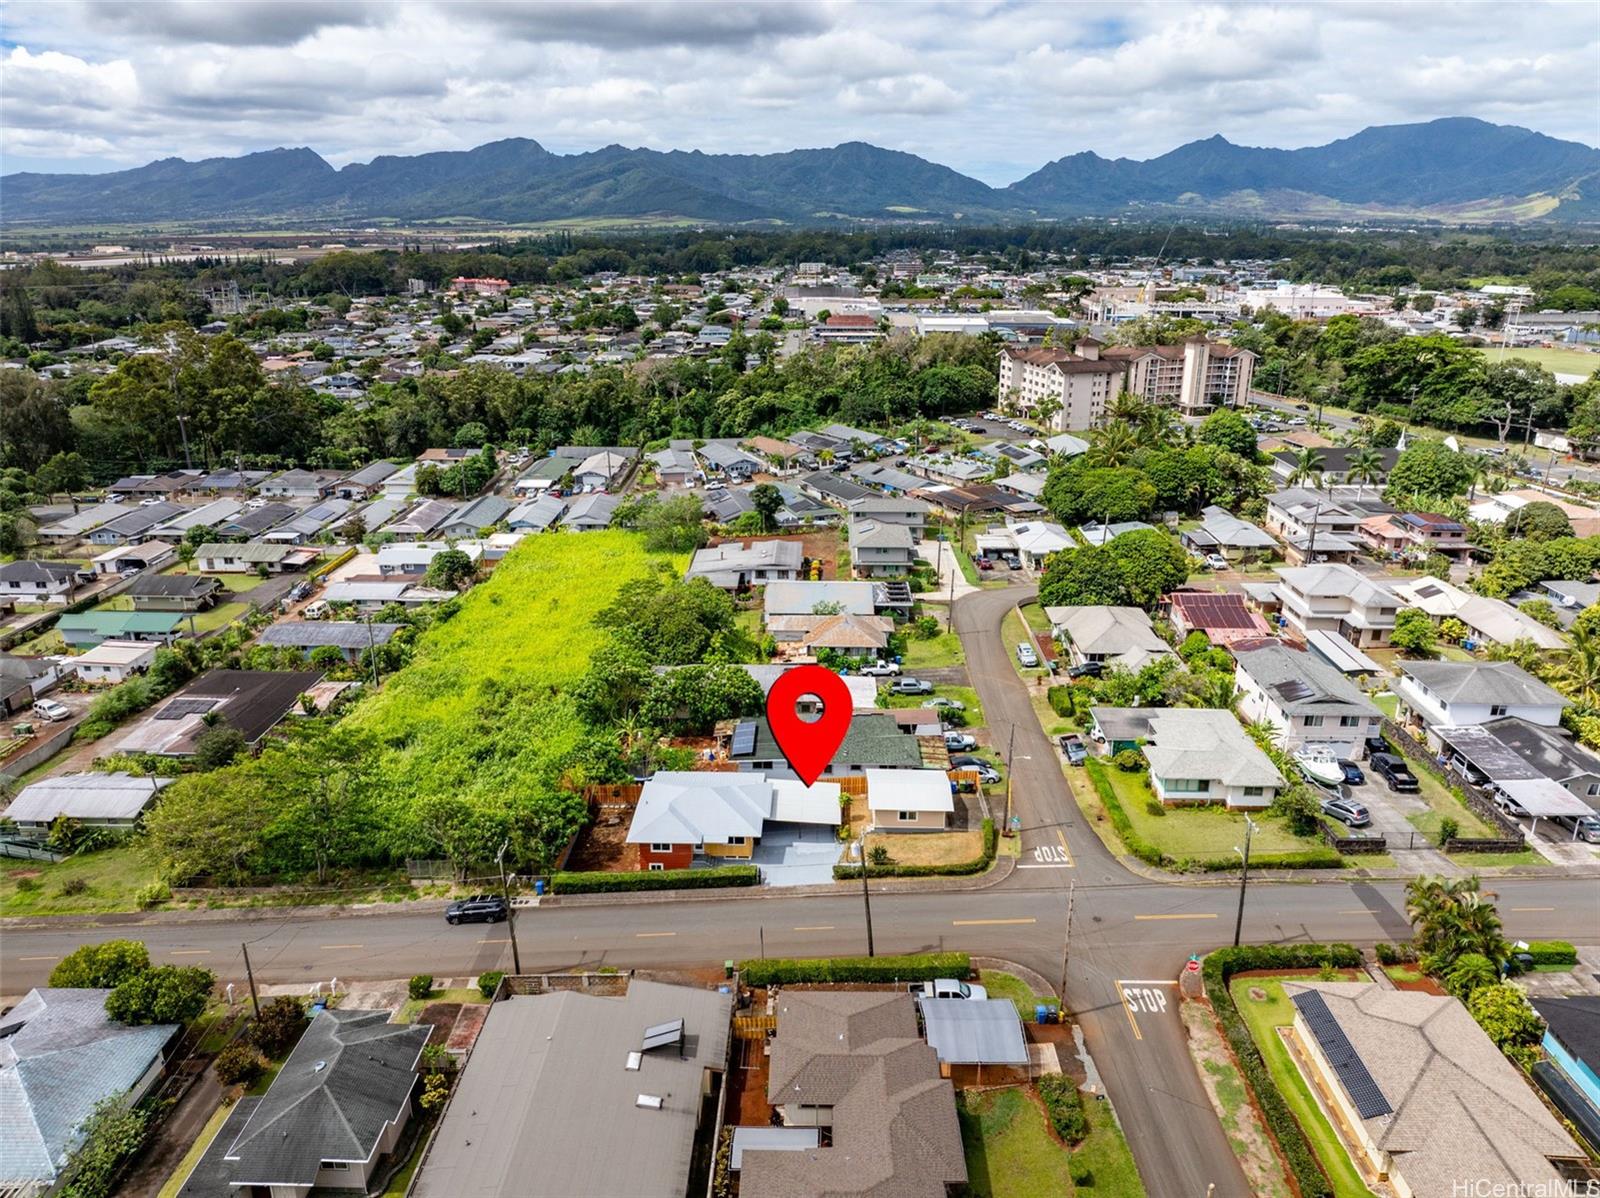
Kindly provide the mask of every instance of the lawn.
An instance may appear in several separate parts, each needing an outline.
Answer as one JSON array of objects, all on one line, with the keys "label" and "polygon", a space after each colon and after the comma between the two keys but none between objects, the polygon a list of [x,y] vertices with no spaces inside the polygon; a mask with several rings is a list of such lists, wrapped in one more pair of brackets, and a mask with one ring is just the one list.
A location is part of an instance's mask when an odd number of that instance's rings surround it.
[{"label": "lawn", "polygon": [[[1554,373],[1588,376],[1600,369],[1600,353],[1563,349],[1533,349],[1509,348],[1504,355],[1508,360],[1514,358],[1533,361]],[[1491,361],[1498,361],[1500,357],[1499,349],[1495,348],[1487,351]]]},{"label": "lawn", "polygon": [[219,1132],[234,1107],[230,1104],[223,1104],[218,1107],[158,1193],[157,1198],[176,1198],[186,1180]]},{"label": "lawn", "polygon": [[[1364,1185],[1350,1157],[1318,1105],[1283,1041],[1275,1029],[1293,1024],[1295,1010],[1278,980],[1256,977],[1237,979],[1230,984],[1230,992],[1268,1066],[1274,1080],[1332,1182],[1336,1198],[1370,1198],[1371,1191]],[[1263,989],[1268,997],[1263,1001],[1251,999],[1249,992],[1252,987]]]},{"label": "lawn", "polygon": [[[1151,791],[1144,772],[1127,772],[1107,764],[1105,772],[1117,797],[1134,828],[1144,839],[1174,858],[1233,858],[1235,846],[1243,848],[1246,830],[1244,813],[1232,812],[1219,805],[1196,807],[1162,807]],[[1257,827],[1252,838],[1252,854],[1302,851],[1322,845],[1321,839],[1294,836],[1280,820],[1255,817]]]},{"label": "lawn", "polygon": [[1384,972],[1389,978],[1397,983],[1414,983],[1420,981],[1426,976],[1418,964],[1412,963],[1401,963],[1382,966]]},{"label": "lawn", "polygon": [[1043,1004],[1058,1008],[1059,1000],[1053,995],[1038,995],[1020,978],[1013,974],[1001,971],[984,969],[982,973],[981,983],[986,989],[991,999],[1005,999],[1013,1002],[1025,1023],[1032,1023],[1036,1017],[1036,1006]]},{"label": "lawn", "polygon": [[[0,913],[7,917],[73,914],[92,914],[128,910],[135,890],[156,880],[156,870],[137,846],[122,846],[76,856],[58,863],[0,858]],[[80,882],[85,888],[79,893],[66,893],[77,889]]]},{"label": "lawn", "polygon": [[925,668],[956,666],[964,664],[965,660],[959,636],[953,633],[945,632],[928,639],[910,638],[901,661],[907,671]]},{"label": "lawn", "polygon": [[922,833],[887,833],[875,831],[868,835],[868,851],[880,844],[886,848],[893,863],[904,865],[950,865],[968,863],[982,856],[982,833],[976,830]]},{"label": "lawn", "polygon": [[1419,767],[1413,770],[1419,782],[1421,799],[1428,804],[1428,811],[1408,816],[1408,821],[1427,837],[1431,844],[1438,844],[1440,823],[1446,818],[1455,819],[1461,836],[1472,838],[1493,838],[1500,834],[1454,796],[1443,783],[1425,770]]},{"label": "lawn", "polygon": [[1397,719],[1399,701],[1398,696],[1391,692],[1382,692],[1368,696],[1372,702],[1391,720]]},{"label": "lawn", "polygon": [[1077,1193],[1103,1195],[1109,1198],[1146,1198],[1146,1192],[1126,1140],[1108,1103],[1087,1098],[1084,1103],[1090,1126],[1089,1135],[1073,1154],[1090,1168],[1090,1181],[1077,1187]]},{"label": "lawn", "polygon": [[1449,859],[1459,865],[1470,868],[1489,868],[1547,864],[1547,859],[1535,849],[1525,849],[1516,852],[1508,853],[1486,853],[1468,852],[1451,854]]},{"label": "lawn", "polygon": [[432,991],[426,999],[408,999],[399,1009],[390,1022],[396,1023],[415,1023],[425,1007],[437,1003],[455,1003],[481,1005],[489,1003],[479,990],[475,988],[455,988]]},{"label": "lawn", "polygon": [[975,1198],[1056,1198],[1076,1191],[1070,1179],[1070,1153],[1049,1131],[1042,1111],[1021,1088],[962,1093],[958,1107],[969,1178],[967,1192]]},{"label": "lawn", "polygon": [[[947,684],[935,684],[935,696],[945,697],[964,704],[965,730],[984,726],[984,708],[974,688]],[[920,708],[927,703],[928,696],[895,695],[886,691],[880,691],[890,708]]]},{"label": "lawn", "polygon": [[1040,635],[1049,635],[1052,630],[1050,622],[1040,605],[1036,603],[1023,604],[1020,610],[1029,629]]},{"label": "lawn", "polygon": [[192,574],[215,578],[219,579],[227,590],[238,593],[251,591],[268,580],[257,574],[247,572],[204,575],[202,571],[195,571],[179,565],[160,572],[164,576],[186,576]]},{"label": "lawn", "polygon": [[18,644],[10,651],[14,654],[25,656],[58,655],[67,653],[68,649],[62,636],[58,631],[51,629],[43,634]]}]

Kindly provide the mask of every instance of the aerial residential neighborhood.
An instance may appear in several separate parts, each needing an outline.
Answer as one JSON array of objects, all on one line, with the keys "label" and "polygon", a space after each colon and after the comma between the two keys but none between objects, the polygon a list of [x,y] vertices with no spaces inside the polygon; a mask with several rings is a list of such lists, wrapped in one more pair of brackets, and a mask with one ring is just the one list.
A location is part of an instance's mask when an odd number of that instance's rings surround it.
[{"label": "aerial residential neighborhood", "polygon": [[0,1198],[1524,1198],[1600,1194],[1600,105],[1593,11],[1536,0],[1490,22],[1425,6],[883,3],[763,4],[45,5],[8,6],[0,225]]}]

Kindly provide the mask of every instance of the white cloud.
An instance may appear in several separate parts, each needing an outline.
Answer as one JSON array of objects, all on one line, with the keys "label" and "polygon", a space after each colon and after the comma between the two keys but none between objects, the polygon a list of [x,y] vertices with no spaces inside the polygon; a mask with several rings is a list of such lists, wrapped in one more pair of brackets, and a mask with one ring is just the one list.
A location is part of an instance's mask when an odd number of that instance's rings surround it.
[{"label": "white cloud", "polygon": [[1322,143],[1372,125],[1468,114],[1600,145],[1600,35],[1591,8],[1557,2],[1518,5],[1514,18],[1488,22],[1473,4],[1358,2],[1327,4],[1052,3],[1047,0],[824,0],[808,2],[617,0],[498,3],[491,0],[143,0],[15,0],[6,7],[8,49],[0,63],[5,169],[111,169],[174,155],[196,159],[280,145],[309,145],[337,165],[385,154],[464,148],[503,137],[534,137],[556,152],[588,151],[608,142],[718,152],[758,152],[861,140],[921,154],[994,183],[1010,183],[1045,162],[1082,149],[1143,159],[1217,132],[1240,144],[1291,147]]}]

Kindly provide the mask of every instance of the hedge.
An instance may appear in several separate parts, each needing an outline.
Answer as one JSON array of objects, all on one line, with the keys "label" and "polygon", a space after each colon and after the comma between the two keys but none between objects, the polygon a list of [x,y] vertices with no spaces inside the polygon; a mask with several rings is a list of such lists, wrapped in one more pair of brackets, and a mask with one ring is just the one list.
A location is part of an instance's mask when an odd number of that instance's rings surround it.
[{"label": "hedge", "polygon": [[[1118,834],[1129,851],[1140,860],[1155,867],[1183,872],[1225,872],[1237,868],[1236,858],[1175,858],[1152,845],[1135,830],[1105,774],[1105,763],[1092,757],[1085,762],[1086,770]],[[1344,860],[1338,853],[1326,846],[1317,846],[1310,849],[1284,853],[1261,853],[1251,855],[1251,865],[1256,868],[1308,869],[1343,868]]]},{"label": "hedge", "polygon": [[[890,863],[882,865],[868,865],[868,874],[871,878],[896,877],[961,876],[985,872],[993,862],[997,849],[997,832],[993,819],[986,819],[982,821],[983,849],[981,856],[966,862],[939,865]],[[835,865],[832,870],[835,880],[859,879],[861,872],[860,865]]]},{"label": "hedge", "polygon": [[1419,957],[1411,942],[1402,942],[1395,944],[1379,941],[1375,946],[1375,951],[1378,961],[1383,965],[1391,965],[1415,963]]},{"label": "hedge", "polygon": [[945,952],[941,953],[866,958],[760,959],[742,961],[739,967],[743,983],[752,986],[763,986],[802,983],[919,981],[946,978],[964,980],[971,976],[970,958],[967,953]]},{"label": "hedge", "polygon": [[1055,1131],[1068,1145],[1076,1145],[1087,1137],[1089,1129],[1082,1096],[1073,1080],[1065,1074],[1046,1074],[1038,1080],[1037,1088]]},{"label": "hedge", "polygon": [[1568,941],[1533,941],[1528,944],[1527,952],[1532,958],[1535,965],[1573,965],[1577,963],[1577,955],[1575,947]]},{"label": "hedge", "polygon": [[1228,980],[1237,972],[1255,969],[1308,969],[1330,964],[1336,967],[1355,967],[1361,965],[1361,952],[1347,943],[1239,947],[1217,950],[1206,956],[1203,968],[1204,987],[1243,1072],[1292,1172],[1302,1198],[1331,1198],[1334,1191],[1307,1139],[1277,1087],[1242,1015],[1238,1012],[1228,988]]},{"label": "hedge", "polygon": [[1075,718],[1076,713],[1073,702],[1071,686],[1059,685],[1049,687],[1046,692],[1049,705],[1054,713],[1065,718]]},{"label": "hedge", "polygon": [[551,876],[551,894],[569,894],[756,886],[759,880],[758,869],[753,864],[702,869],[624,872],[561,872]]},{"label": "hedge", "polygon": [[355,557],[358,551],[357,547],[351,546],[340,554],[323,562],[308,572],[307,577],[309,581],[316,582]]}]

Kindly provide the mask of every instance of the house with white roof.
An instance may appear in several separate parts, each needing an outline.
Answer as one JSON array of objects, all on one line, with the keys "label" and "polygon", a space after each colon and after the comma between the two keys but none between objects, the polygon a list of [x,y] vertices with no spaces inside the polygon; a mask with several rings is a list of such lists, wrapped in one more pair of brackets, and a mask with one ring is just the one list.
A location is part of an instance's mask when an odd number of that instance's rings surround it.
[{"label": "house with white roof", "polygon": [[1131,747],[1140,750],[1148,763],[1151,790],[1164,805],[1189,805],[1222,803],[1230,809],[1257,810],[1271,805],[1285,781],[1272,762],[1248,735],[1230,710],[1197,708],[1118,708],[1093,706],[1091,738],[1112,752]]},{"label": "house with white roof", "polygon": [[1423,611],[1437,620],[1453,618],[1463,622],[1475,642],[1509,644],[1519,640],[1529,640],[1542,650],[1563,650],[1568,644],[1560,632],[1541,623],[1506,601],[1470,593],[1445,580],[1424,576],[1395,582],[1391,588],[1407,605]]},{"label": "house with white roof", "polygon": [[838,783],[818,782],[808,787],[796,779],[786,779],[753,772],[659,771],[644,783],[625,841],[638,846],[640,870],[688,869],[697,858],[749,861],[769,824],[791,824],[827,827],[831,837],[841,818],[840,789]]},{"label": "house with white roof", "polygon": [[1066,647],[1072,664],[1100,663],[1107,667],[1120,667],[1136,672],[1154,660],[1173,655],[1171,648],[1155,631],[1149,614],[1140,608],[1116,606],[1051,606],[1044,609],[1055,639]]},{"label": "house with white roof", "polygon": [[722,590],[738,590],[754,586],[763,586],[775,581],[800,580],[803,563],[803,545],[797,541],[775,540],[752,540],[748,542],[732,541],[696,550],[686,573],[686,579],[703,578]]},{"label": "house with white roof", "polygon": [[992,526],[982,533],[977,534],[975,543],[980,552],[992,556],[1016,555],[1031,569],[1042,570],[1049,554],[1076,547],[1076,543],[1062,525],[1046,520],[1019,521],[1008,518],[1004,526]]},{"label": "house with white roof", "polygon": [[882,832],[944,831],[950,826],[954,813],[953,785],[947,773],[937,769],[908,770],[866,769],[863,774],[867,784],[867,803],[871,830]]},{"label": "house with white roof", "polygon": [[606,490],[627,469],[630,459],[622,454],[603,449],[589,456],[573,468],[573,480],[577,487],[590,487],[596,490]]},{"label": "house with white roof", "polygon": [[16,825],[21,835],[42,840],[48,836],[53,822],[64,815],[86,826],[122,832],[131,832],[162,790],[175,779],[137,776],[120,772],[65,774],[47,777],[22,788],[5,812],[5,817]]},{"label": "house with white roof", "polygon": [[112,685],[120,683],[137,674],[147,671],[153,662],[160,645],[146,641],[108,639],[69,660],[70,667],[87,683]]}]

